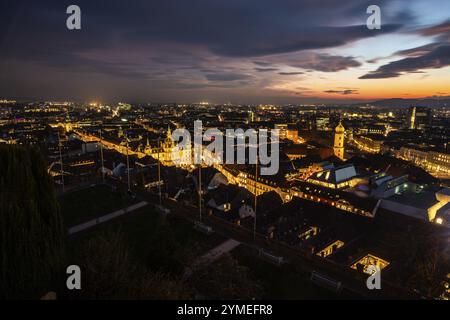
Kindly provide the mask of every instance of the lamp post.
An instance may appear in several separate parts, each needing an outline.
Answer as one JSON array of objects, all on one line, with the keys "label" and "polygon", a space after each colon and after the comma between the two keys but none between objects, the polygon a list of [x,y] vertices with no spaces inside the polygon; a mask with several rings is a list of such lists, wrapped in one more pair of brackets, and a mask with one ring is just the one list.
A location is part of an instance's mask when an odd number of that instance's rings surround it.
[{"label": "lamp post", "polygon": [[[253,239],[256,243],[256,232],[257,214],[257,189],[258,171],[258,155],[256,155],[255,173],[255,177],[254,194],[255,192],[254,201],[254,211],[255,215],[254,218],[253,235]],[[258,146],[259,148],[259,145]],[[258,153],[258,150],[257,151]]]},{"label": "lamp post", "polygon": [[127,135],[125,136],[126,142],[126,148],[127,166],[127,170],[128,188],[128,192],[131,192],[130,174],[129,157],[129,143]]},{"label": "lamp post", "polygon": [[198,188],[199,196],[199,220],[201,223],[202,219],[202,190],[201,173],[201,162],[200,160],[199,169],[199,184]]},{"label": "lamp post", "polygon": [[60,172],[61,174],[62,188],[63,194],[65,191],[65,185],[64,178],[63,163],[62,156],[61,145],[60,134],[58,131],[58,145],[59,149],[60,165],[61,169]]},{"label": "lamp post", "polygon": [[158,154],[158,184],[159,200],[159,204],[162,205],[161,185],[161,176],[160,159],[160,155],[161,147],[160,138],[158,138],[158,146],[157,150]]},{"label": "lamp post", "polygon": [[104,164],[103,150],[102,141],[102,129],[100,128],[100,146],[101,162],[102,179],[102,183],[104,184],[105,183],[105,179]]}]

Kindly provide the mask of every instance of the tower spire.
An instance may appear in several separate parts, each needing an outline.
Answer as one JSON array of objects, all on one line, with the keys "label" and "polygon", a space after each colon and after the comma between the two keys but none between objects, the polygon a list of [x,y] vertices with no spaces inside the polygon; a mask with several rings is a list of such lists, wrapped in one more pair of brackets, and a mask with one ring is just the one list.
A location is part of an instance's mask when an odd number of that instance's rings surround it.
[{"label": "tower spire", "polygon": [[344,149],[345,129],[340,119],[338,126],[335,128],[334,145],[334,155],[342,160],[344,160],[344,154],[345,150]]}]

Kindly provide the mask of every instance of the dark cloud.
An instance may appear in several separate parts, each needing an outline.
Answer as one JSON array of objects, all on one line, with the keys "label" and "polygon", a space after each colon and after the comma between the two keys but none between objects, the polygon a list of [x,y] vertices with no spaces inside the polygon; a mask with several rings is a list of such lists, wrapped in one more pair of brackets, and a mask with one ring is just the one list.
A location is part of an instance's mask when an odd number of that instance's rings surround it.
[{"label": "dark cloud", "polygon": [[427,69],[436,69],[445,67],[450,65],[450,45],[441,45],[421,55],[406,58],[396,61],[391,62],[378,68],[378,69],[360,77],[360,79],[378,79],[398,77],[405,73],[415,73]]},{"label": "dark cloud", "polygon": [[325,93],[334,94],[350,95],[355,94],[359,94],[357,89],[345,89],[343,90],[328,90],[324,91]]},{"label": "dark cloud", "polygon": [[277,74],[285,76],[296,75],[301,75],[305,73],[303,72],[280,72]]},{"label": "dark cloud", "polygon": [[[450,20],[436,25],[418,29],[414,32],[424,36],[431,36],[435,37],[435,41],[431,43],[421,46],[405,50],[401,50],[394,53],[391,57],[400,56],[405,58],[391,62],[380,67],[376,70],[364,75],[359,78],[362,79],[381,79],[398,77],[407,73],[423,73],[423,70],[432,69],[436,69],[446,67],[450,65]],[[376,58],[371,62],[377,62]]]},{"label": "dark cloud", "polygon": [[268,67],[274,65],[271,62],[257,61],[252,62],[256,65],[263,67]]},{"label": "dark cloud", "polygon": [[[209,85],[220,86],[222,81],[231,86],[242,81],[241,86],[252,82],[254,75],[233,71],[239,70],[239,66],[229,68],[230,64],[253,63],[257,68],[245,72],[276,72],[287,66],[300,69],[333,72],[360,66],[360,62],[352,57],[343,57],[335,55],[311,54],[309,50],[328,49],[399,30],[409,17],[407,10],[387,10],[383,18],[383,29],[374,31],[366,28],[366,8],[373,0],[341,0],[337,6],[335,0],[312,1],[308,0],[260,0],[256,2],[249,0],[189,0],[139,1],[93,0],[5,0],[0,2],[0,90],[9,79],[18,79],[20,75],[29,79],[38,79],[44,75],[52,87],[47,90],[79,92],[95,91],[95,87],[86,83],[95,75],[97,84],[103,81],[105,87],[112,81],[116,86],[130,92],[145,93],[146,97],[151,97],[152,91],[166,86],[175,92],[177,87],[184,90],[195,89]],[[82,31],[68,31],[65,25],[67,16],[66,7],[75,3],[82,9]],[[39,65],[39,72],[24,69],[25,64]],[[66,82],[57,81],[61,73],[74,75],[78,77],[66,77]],[[387,6],[395,0],[379,0],[379,5]],[[296,75],[300,72],[278,72],[282,76]],[[285,56],[295,53],[299,59],[293,60]],[[36,88],[32,94],[40,94],[41,88]]]},{"label": "dark cloud", "polygon": [[417,57],[419,57],[432,51],[436,49],[442,45],[441,43],[430,43],[430,44],[405,50],[397,51],[397,52],[392,55],[394,56]]},{"label": "dark cloud", "polygon": [[219,73],[214,73],[206,74],[206,79],[209,81],[232,81],[249,79],[250,77],[249,75],[245,74],[230,72],[217,72]]},{"label": "dark cloud", "polygon": [[[70,51],[76,53],[83,49],[128,47],[147,44],[147,50],[151,51],[152,46],[162,43],[174,43],[181,47],[192,46],[202,47],[218,55],[237,57],[250,57],[291,52],[302,50],[330,48],[364,38],[395,31],[400,25],[385,24],[381,31],[372,32],[363,24],[364,18],[359,25],[332,27],[327,25],[331,21],[344,23],[351,13],[353,18],[360,16],[365,18],[365,11],[353,12],[354,8],[370,1],[346,0],[340,9],[330,0],[320,2],[287,0],[281,4],[277,1],[262,0],[256,5],[251,1],[230,0],[225,3],[202,0],[179,1],[175,0],[155,1],[134,1],[129,3],[101,0],[94,1],[80,0],[76,2],[82,8],[82,31],[70,32],[65,27],[65,9],[73,1],[61,0],[45,1],[18,0],[16,1],[3,1],[0,8],[1,15],[0,26],[4,47],[14,53],[20,50],[32,58],[33,54],[43,48],[47,49],[46,55],[49,60],[60,52]],[[264,62],[258,61],[262,67]]]},{"label": "dark cloud", "polygon": [[277,71],[280,69],[276,68],[254,68],[255,71],[260,72],[272,72]]},{"label": "dark cloud", "polygon": [[419,32],[421,34],[427,36],[442,35],[440,34],[450,33],[450,20],[447,21],[440,24],[425,28],[420,29]]},{"label": "dark cloud", "polygon": [[212,51],[217,54],[234,57],[246,57],[263,56],[293,52],[305,50],[330,48],[340,46],[358,40],[378,35],[384,33],[389,33],[398,30],[402,25],[384,25],[382,30],[373,31],[367,29],[366,25],[362,25],[343,27],[310,27],[306,26],[297,30],[289,30],[289,34],[275,34],[271,36],[263,32],[254,35],[244,39],[234,39],[233,43],[229,43],[219,44],[212,47]]},{"label": "dark cloud", "polygon": [[289,61],[286,63],[290,66],[297,68],[301,68],[307,70],[312,70],[326,72],[335,72],[348,69],[353,67],[357,67],[362,64],[353,57],[338,56],[334,55],[318,54],[309,54],[303,56],[299,58],[295,61]]},{"label": "dark cloud", "polygon": [[433,26],[419,30],[419,33],[424,36],[431,36],[435,37],[437,42],[445,42],[449,43],[450,41],[450,20],[447,20],[446,22]]}]

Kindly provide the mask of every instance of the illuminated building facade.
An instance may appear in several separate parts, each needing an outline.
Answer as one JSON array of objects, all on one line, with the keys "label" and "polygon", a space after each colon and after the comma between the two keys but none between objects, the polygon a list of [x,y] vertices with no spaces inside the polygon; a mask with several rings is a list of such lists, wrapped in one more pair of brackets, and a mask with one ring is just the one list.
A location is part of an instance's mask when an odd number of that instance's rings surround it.
[{"label": "illuminated building facade", "polygon": [[422,148],[419,146],[410,145],[412,146],[405,146],[393,152],[393,155],[404,160],[411,162],[420,167],[426,170],[431,174],[437,176],[450,176],[450,154],[445,150],[434,150],[426,148]]},{"label": "illuminated building facade", "polygon": [[360,150],[364,152],[376,154],[374,153],[380,153],[382,145],[384,141],[383,139],[378,138],[375,136],[354,136],[350,142]]},{"label": "illuminated building facade", "polygon": [[371,266],[375,266],[379,268],[379,270],[382,270],[386,268],[390,263],[387,261],[383,259],[371,254],[367,254],[367,255],[360,259],[351,266],[352,269],[358,270],[362,269],[363,272],[370,275],[372,273],[369,267]]},{"label": "illuminated building facade", "polygon": [[298,135],[298,130],[294,129],[288,129],[286,132],[286,139],[287,139],[295,143],[300,144],[298,143],[302,143],[306,142]]},{"label": "illuminated building facade", "polygon": [[416,107],[414,106],[409,109],[408,122],[408,128],[412,130],[415,129],[421,130],[425,128],[431,124],[431,122],[432,114],[431,109],[423,107]]},{"label": "illuminated building facade", "polygon": [[315,121],[316,129],[316,130],[321,131],[329,131],[329,123],[330,121],[328,116],[320,116],[322,117],[317,117]]},{"label": "illuminated building facade", "polygon": [[325,258],[331,255],[337,251],[339,249],[343,247],[345,243],[344,242],[340,240],[337,240],[335,241],[324,248],[315,254],[321,257]]}]

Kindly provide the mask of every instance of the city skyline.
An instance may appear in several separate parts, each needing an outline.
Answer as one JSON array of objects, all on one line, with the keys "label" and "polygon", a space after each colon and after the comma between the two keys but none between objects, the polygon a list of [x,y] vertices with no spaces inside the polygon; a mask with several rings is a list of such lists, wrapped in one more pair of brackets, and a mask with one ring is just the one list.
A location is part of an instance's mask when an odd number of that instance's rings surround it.
[{"label": "city skyline", "polygon": [[[200,293],[208,298],[235,299],[432,299],[449,300],[448,229],[450,225],[450,198],[449,107],[441,104],[434,107],[414,106],[407,108],[368,107],[364,105],[330,108],[316,107],[153,104],[147,105],[120,104],[110,106],[90,104],[0,101],[0,152],[4,170],[0,180],[6,192],[2,193],[2,235],[16,235],[7,230],[22,230],[21,239],[37,234],[26,229],[31,216],[47,217],[45,208],[52,208],[54,226],[43,234],[61,239],[46,248],[58,250],[55,255],[64,264],[57,270],[82,274],[64,290],[64,283],[52,280],[16,285],[29,261],[42,265],[43,259],[24,258],[21,250],[39,247],[44,237],[38,233],[34,242],[8,240],[3,260],[8,266],[2,296],[66,300],[80,299],[196,299]],[[252,153],[255,149],[251,132],[268,132],[278,130],[277,137],[270,136],[270,161],[266,162],[263,135],[258,137],[259,157]],[[146,274],[163,271],[162,292],[150,282],[134,282],[144,275],[129,270],[143,270]],[[57,245],[66,243],[84,252],[85,260]],[[96,282],[98,270],[104,271],[115,276],[109,281]],[[177,283],[175,292],[166,295],[169,280]],[[232,282],[236,289],[223,289],[222,278]],[[430,268],[429,281],[423,282],[425,268]],[[109,238],[104,230],[111,230],[118,238]],[[48,197],[38,197],[45,186]],[[374,271],[379,280],[370,283]],[[86,236],[90,240],[88,248],[83,243]],[[67,252],[71,260],[64,260],[63,252]],[[120,268],[109,262],[116,258]],[[194,139],[183,140],[193,133]],[[270,166],[275,170],[265,175]],[[212,277],[203,278],[202,271]],[[204,125],[197,127],[199,118]]]},{"label": "city skyline", "polygon": [[115,3],[78,1],[82,14],[82,30],[69,31],[66,27],[66,9],[71,3],[64,1],[18,1],[1,4],[0,41],[0,96],[7,98],[30,98],[96,101],[200,102],[223,103],[275,104],[294,103],[336,103],[369,101],[390,98],[416,98],[450,96],[448,89],[450,85],[450,24],[447,13],[450,6],[448,2],[436,0],[425,3],[418,1],[379,1],[382,17],[381,30],[369,30],[366,26],[368,1],[346,1],[337,6],[331,1],[287,1],[283,7],[271,1],[258,1],[258,6],[248,1],[217,2],[205,1],[180,2],[176,1],[132,3],[125,8]]},{"label": "city skyline", "polygon": [[0,6],[0,300],[116,301],[147,300],[152,311],[171,317],[273,316],[285,311],[298,314],[298,301],[327,300],[450,300],[450,0],[282,0],[134,0],[130,1],[94,0],[4,0]]}]

